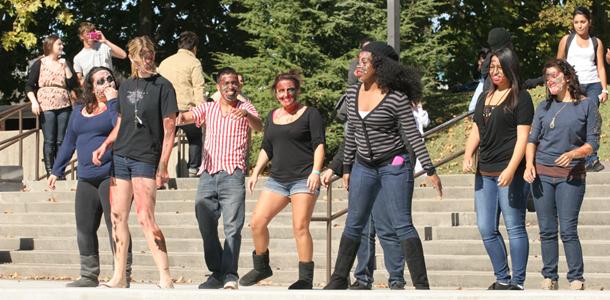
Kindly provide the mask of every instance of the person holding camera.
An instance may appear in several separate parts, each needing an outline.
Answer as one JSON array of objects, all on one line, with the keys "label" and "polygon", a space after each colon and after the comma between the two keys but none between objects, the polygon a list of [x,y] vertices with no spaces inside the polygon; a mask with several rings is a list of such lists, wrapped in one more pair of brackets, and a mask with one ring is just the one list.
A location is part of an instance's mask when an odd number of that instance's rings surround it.
[{"label": "person holding camera", "polygon": [[127,58],[127,53],[122,49],[108,40],[101,31],[97,30],[94,24],[87,22],[81,22],[79,28],[79,37],[83,44],[83,49],[73,58],[74,68],[81,86],[84,84],[84,79],[93,67],[102,66],[113,70],[112,57],[123,59]]}]

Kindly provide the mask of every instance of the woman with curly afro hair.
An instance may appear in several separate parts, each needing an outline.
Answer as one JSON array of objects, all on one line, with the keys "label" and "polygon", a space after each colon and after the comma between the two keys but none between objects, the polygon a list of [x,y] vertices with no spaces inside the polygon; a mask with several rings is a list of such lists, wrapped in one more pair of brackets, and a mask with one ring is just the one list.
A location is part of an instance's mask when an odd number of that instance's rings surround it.
[{"label": "woman with curly afro hair", "polygon": [[407,148],[412,148],[425,170],[434,188],[442,195],[442,186],[417,127],[412,112],[410,99],[418,99],[421,94],[421,80],[417,72],[413,69],[402,66],[398,61],[398,55],[393,48],[383,42],[371,42],[365,46],[359,54],[357,72],[361,73],[360,82],[349,87],[346,93],[347,119],[343,167],[344,171],[343,180],[349,191],[348,214],[344,231],[341,239],[334,272],[325,289],[348,289],[349,272],[353,265],[360,242],[362,231],[370,215],[375,201],[382,201],[395,232],[400,242],[414,286],[418,289],[429,289],[427,274],[421,241],[412,222],[411,205],[414,185],[413,168]]}]

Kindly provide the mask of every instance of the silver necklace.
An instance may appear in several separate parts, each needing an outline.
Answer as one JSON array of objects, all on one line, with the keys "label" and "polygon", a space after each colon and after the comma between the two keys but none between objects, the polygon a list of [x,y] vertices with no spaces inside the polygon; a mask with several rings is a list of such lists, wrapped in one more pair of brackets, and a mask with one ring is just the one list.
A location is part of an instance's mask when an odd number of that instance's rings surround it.
[{"label": "silver necklace", "polygon": [[565,103],[564,106],[559,109],[555,114],[551,120],[550,125],[549,123],[549,128],[552,129],[556,128],[555,127],[555,120],[558,114],[566,107],[568,103]]}]

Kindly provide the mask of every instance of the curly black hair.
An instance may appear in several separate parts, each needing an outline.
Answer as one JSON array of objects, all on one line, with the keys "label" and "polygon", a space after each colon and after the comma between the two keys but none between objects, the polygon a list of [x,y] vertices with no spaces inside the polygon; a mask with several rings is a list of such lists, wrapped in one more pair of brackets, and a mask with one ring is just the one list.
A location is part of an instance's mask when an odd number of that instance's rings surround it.
[{"label": "curly black hair", "polygon": [[372,65],[375,70],[376,78],[376,82],[384,91],[393,90],[405,93],[411,102],[417,103],[421,100],[422,94],[422,86],[420,73],[416,68],[409,66],[403,66],[397,61],[385,56],[376,56],[373,52],[372,57]]},{"label": "curly black hair", "polygon": [[[552,59],[547,61],[543,69],[543,77],[546,73],[546,70],[553,67],[560,71],[564,76],[564,78],[568,84],[567,87],[571,98],[574,99],[574,105],[578,104],[583,99],[587,96],[586,95],[579,82],[578,77],[575,70],[566,60],[562,59]],[[556,95],[551,95],[547,86],[546,91],[547,96],[546,99],[545,111],[549,109],[553,101],[559,101]]]},{"label": "curly black hair", "polygon": [[119,84],[116,80],[114,74],[111,69],[102,66],[98,66],[91,69],[85,78],[84,83],[82,98],[82,103],[84,106],[87,113],[92,113],[98,106],[98,102],[96,97],[93,91],[93,75],[98,72],[104,70],[109,72],[115,79],[115,87],[118,91]]}]

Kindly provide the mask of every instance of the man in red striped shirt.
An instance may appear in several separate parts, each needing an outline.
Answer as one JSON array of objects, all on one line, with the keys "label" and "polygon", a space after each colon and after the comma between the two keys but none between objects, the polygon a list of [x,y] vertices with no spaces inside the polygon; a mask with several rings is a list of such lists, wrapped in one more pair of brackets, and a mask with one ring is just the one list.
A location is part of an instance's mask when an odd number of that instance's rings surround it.
[{"label": "man in red striped shirt", "polygon": [[[244,181],[248,148],[248,128],[258,131],[262,130],[262,122],[255,108],[251,103],[238,100],[237,96],[240,90],[236,71],[231,68],[222,68],[218,74],[216,87],[221,96],[220,101],[202,103],[179,116],[179,124],[194,123],[198,126],[205,125],[205,133],[201,167],[199,171],[200,178],[195,203],[196,216],[203,241],[205,262],[212,274],[207,281],[199,285],[199,289],[238,289],[238,276],[237,272],[241,241],[241,231],[244,225],[245,211],[245,188]],[[225,238],[223,249],[218,236],[218,220],[222,213]]]}]

